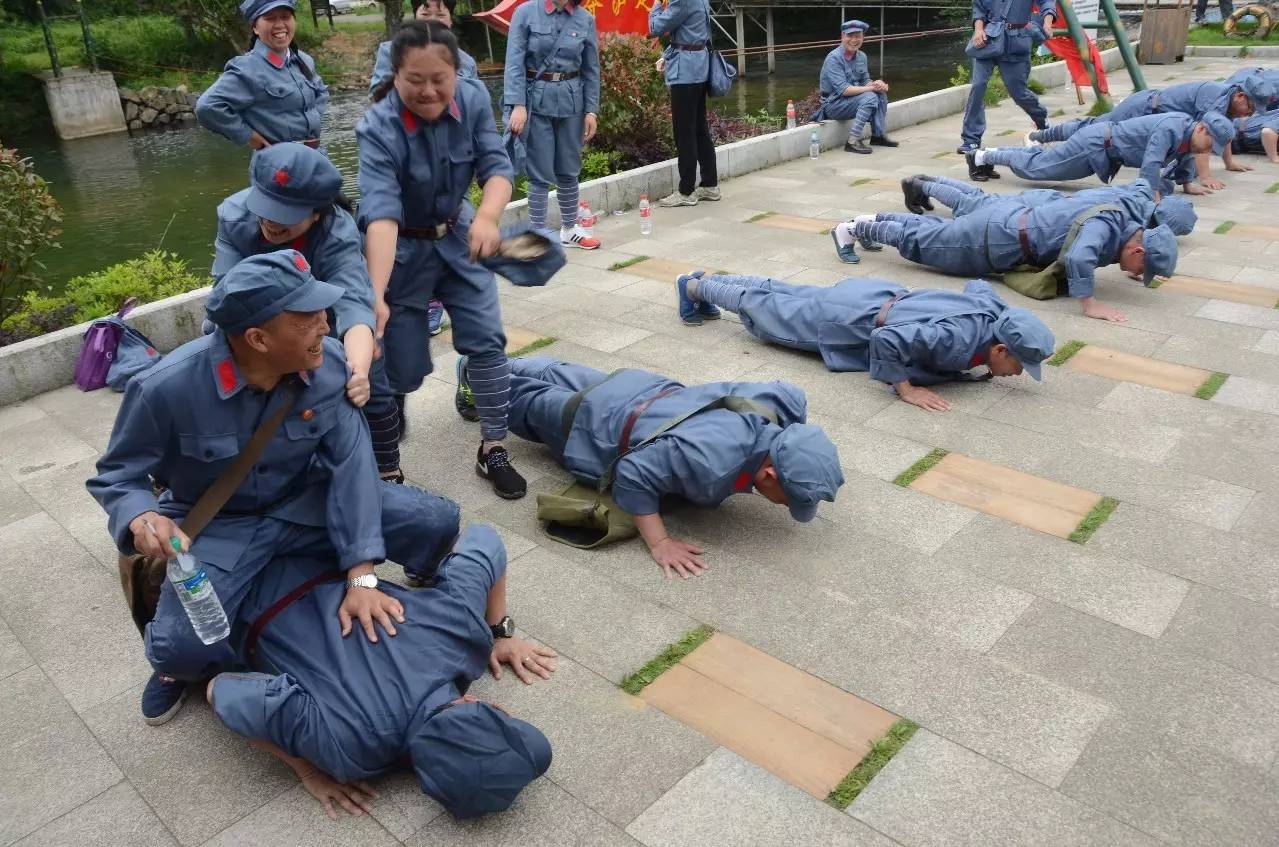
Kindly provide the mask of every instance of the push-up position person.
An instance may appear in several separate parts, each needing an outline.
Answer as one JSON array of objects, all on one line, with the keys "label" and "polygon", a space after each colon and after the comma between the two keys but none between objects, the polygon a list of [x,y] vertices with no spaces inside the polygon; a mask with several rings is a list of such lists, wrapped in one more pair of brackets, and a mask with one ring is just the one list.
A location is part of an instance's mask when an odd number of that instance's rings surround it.
[{"label": "push-up position person", "polygon": [[[896,247],[903,258],[953,274],[974,277],[1006,273],[1024,265],[1046,268],[1059,260],[1064,267],[1070,296],[1080,300],[1084,316],[1113,321],[1127,320],[1121,311],[1095,300],[1094,275],[1097,268],[1116,263],[1133,278],[1139,278],[1147,285],[1157,275],[1172,275],[1177,259],[1176,237],[1168,226],[1147,227],[1152,204],[1133,197],[1099,207],[1089,200],[1061,201],[1034,209],[1011,204],[994,204],[962,217],[950,219],[901,213],[864,214],[837,226],[833,234],[841,251],[853,251],[853,240],[873,247],[881,243]],[[1077,219],[1081,221],[1070,244],[1066,242]]]},{"label": "push-up position person", "polygon": [[[363,584],[372,580],[373,566],[388,556],[426,580],[456,534],[458,504],[413,488],[379,481],[365,418],[346,398],[348,372],[342,344],[330,336],[325,312],[343,297],[343,288],[315,280],[301,252],[286,250],[245,258],[222,277],[209,296],[206,314],[218,329],[180,347],[130,382],[107,448],[86,486],[108,514],[110,531],[121,553],[172,557],[171,539],[178,539],[205,571],[231,621],[256,577],[284,555],[322,557],[334,563],[353,584],[330,610],[330,627],[361,625],[370,642],[376,640],[374,621],[394,636],[399,601]],[[143,717],[154,726],[170,719],[182,705],[189,682],[205,678],[234,659],[228,638],[206,645],[198,638],[169,580],[164,581],[154,619],[145,628],[144,646],[154,672],[142,695]],[[257,430],[285,407],[288,411],[255,465],[192,545],[178,527],[193,505],[226,471]],[[168,487],[157,499],[152,477]]]},{"label": "push-up position person", "polygon": [[244,633],[239,649],[243,664],[264,672],[222,673],[211,680],[206,691],[215,712],[225,725],[288,764],[330,817],[337,817],[334,802],[355,816],[367,812],[374,792],[364,781],[405,763],[413,769],[422,790],[458,819],[505,810],[526,785],[546,771],[551,761],[550,743],[538,729],[495,706],[467,695],[467,687],[489,667],[496,677],[507,663],[524,682],[551,676],[556,653],[513,636],[513,622],[506,612],[506,551],[490,525],[472,525],[440,566],[434,587],[414,592],[383,583],[383,589],[403,610],[396,637],[381,644],[341,636],[331,624],[334,609],[344,601],[341,574],[325,571],[324,560],[297,555],[275,561],[241,603],[235,633]]},{"label": "push-up position person", "polygon": [[[998,204],[1013,204],[1028,208],[1033,208],[1063,201],[1087,200],[1094,204],[1121,203],[1129,195],[1153,203],[1153,188],[1142,178],[1125,185],[1097,187],[1069,193],[1048,189],[1030,189],[1014,194],[988,193],[969,183],[940,176],[918,175],[901,180],[905,204],[909,211],[918,214],[934,210],[933,199],[950,208],[954,217],[961,217],[988,206]],[[1150,226],[1165,224],[1178,236],[1189,235],[1198,219],[1192,203],[1184,197],[1172,195],[1163,197],[1154,207]]]},{"label": "push-up position person", "polygon": [[[511,431],[520,437],[546,445],[559,463],[580,480],[594,485],[612,467],[612,495],[617,507],[632,516],[654,559],[667,575],[696,576],[706,568],[699,547],[670,536],[658,511],[663,497],[674,494],[694,504],[716,506],[734,494],[757,492],[776,504],[787,505],[793,519],[806,523],[816,516],[819,501],[832,502],[844,481],[836,448],[820,427],[805,424],[807,400],[802,388],[786,383],[718,382],[688,387],[664,375],[628,368],[609,375],[589,367],[541,357],[511,359]],[[758,413],[711,406],[724,398],[744,398],[760,408]],[[649,443],[632,451],[661,427],[684,415],[690,415]]]},{"label": "push-up position person", "polygon": [[1273,163],[1279,163],[1279,109],[1236,120],[1237,135],[1232,143],[1239,152],[1263,154]]},{"label": "push-up position person", "polygon": [[1117,123],[1102,123],[1084,128],[1065,142],[1051,147],[1010,147],[981,149],[966,154],[970,178],[983,183],[994,175],[994,166],[1004,165],[1024,179],[1042,181],[1083,179],[1094,175],[1107,184],[1123,166],[1139,168],[1141,177],[1154,186],[1156,199],[1173,192],[1172,182],[1181,183],[1186,194],[1194,195],[1211,193],[1207,187],[1196,184],[1196,157],[1221,150],[1235,135],[1234,125],[1221,114],[1212,112],[1197,121],[1189,116],[1178,113],[1140,117]]},{"label": "push-up position person", "polygon": [[[829,287],[794,285],[758,276],[704,275],[700,272],[679,277],[676,284],[680,317],[688,325],[701,325],[700,304],[709,304],[736,313],[749,333],[763,341],[820,354],[829,371],[868,371],[871,378],[893,386],[901,400],[928,410],[948,411],[949,403],[925,386],[951,381],[1020,375],[1023,371],[1040,381],[1040,363],[1054,351],[1054,336],[1043,322],[1027,310],[1009,307],[985,280],[971,280],[962,291],[919,289],[912,291],[885,281],[867,278],[847,278]],[[988,373],[976,378],[967,372],[984,364]]]}]

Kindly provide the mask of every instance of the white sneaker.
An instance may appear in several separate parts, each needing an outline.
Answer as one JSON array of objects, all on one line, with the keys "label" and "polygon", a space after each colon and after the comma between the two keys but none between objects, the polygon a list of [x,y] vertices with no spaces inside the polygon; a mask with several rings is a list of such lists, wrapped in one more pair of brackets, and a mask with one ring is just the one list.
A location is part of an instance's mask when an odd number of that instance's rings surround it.
[{"label": "white sneaker", "polygon": [[579,224],[570,229],[561,228],[560,235],[561,244],[566,247],[574,247],[587,250],[598,249],[601,245],[600,240],[589,235],[585,231]]},{"label": "white sneaker", "polygon": [[855,216],[851,222],[854,227],[860,223],[871,223],[875,222],[876,216],[875,214],[864,214]]},{"label": "white sneaker", "polygon": [[699,201],[720,201],[722,198],[721,190],[717,187],[699,187],[695,190],[694,197]]},{"label": "white sneaker", "polygon": [[666,207],[693,206],[697,205],[698,199],[696,194],[685,195],[676,190],[669,195],[659,200],[659,206]]}]

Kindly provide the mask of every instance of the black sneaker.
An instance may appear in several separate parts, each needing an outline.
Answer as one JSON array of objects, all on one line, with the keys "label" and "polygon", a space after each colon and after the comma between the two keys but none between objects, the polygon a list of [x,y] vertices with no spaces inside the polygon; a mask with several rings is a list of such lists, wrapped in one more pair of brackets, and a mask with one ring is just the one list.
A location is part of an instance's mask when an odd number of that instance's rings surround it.
[{"label": "black sneaker", "polygon": [[459,357],[457,361],[456,372],[457,388],[455,394],[455,407],[459,415],[465,420],[471,422],[478,422],[480,418],[475,402],[473,393],[466,379],[465,373],[466,357]]},{"label": "black sneaker", "polygon": [[930,199],[924,192],[922,182],[916,177],[902,178],[901,183],[904,199],[904,204],[910,212],[921,215],[928,211],[933,209]]},{"label": "black sneaker", "polygon": [[512,465],[508,454],[504,447],[496,446],[485,455],[482,444],[477,453],[476,470],[477,475],[490,481],[496,494],[503,499],[519,499],[525,496],[527,489],[526,481]]},{"label": "black sneaker", "polygon": [[870,144],[874,146],[879,146],[893,148],[898,147],[899,143],[885,136],[880,136],[872,135],[870,139]]},{"label": "black sneaker", "polygon": [[846,142],[843,148],[845,152],[864,154],[871,154],[872,150],[864,139],[860,139],[855,142]]},{"label": "black sneaker", "polygon": [[980,165],[976,164],[975,151],[965,154],[965,158],[968,166],[969,175],[972,180],[979,182],[983,182],[993,179],[999,179],[1000,175],[995,172],[993,165],[986,164]]},{"label": "black sneaker", "polygon": [[162,725],[170,720],[177,714],[186,698],[188,689],[187,683],[164,676],[154,671],[144,688],[141,700],[141,707],[144,719],[147,724],[154,726]]}]

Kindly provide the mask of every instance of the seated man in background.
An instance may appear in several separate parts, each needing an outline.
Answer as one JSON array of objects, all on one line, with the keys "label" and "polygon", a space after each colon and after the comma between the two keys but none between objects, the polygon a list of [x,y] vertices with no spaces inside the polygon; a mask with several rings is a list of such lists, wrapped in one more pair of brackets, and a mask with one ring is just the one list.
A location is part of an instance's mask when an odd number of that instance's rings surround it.
[{"label": "seated man in background", "polygon": [[[830,52],[824,60],[819,81],[822,105],[812,117],[813,121],[828,119],[850,121],[848,138],[844,148],[845,152],[871,154],[870,145],[895,147],[899,144],[886,136],[887,98],[888,84],[881,80],[872,80],[869,73],[867,56],[860,48],[869,25],[859,20],[850,20],[841,24],[841,45]],[[862,136],[868,122],[872,131],[869,146]]]},{"label": "seated man in background", "polygon": [[265,672],[221,673],[208,682],[207,697],[224,725],[286,762],[330,817],[337,817],[334,802],[355,816],[368,811],[373,791],[364,781],[406,763],[414,770],[422,790],[459,819],[507,809],[524,786],[545,772],[551,761],[550,743],[538,729],[495,706],[466,695],[467,686],[489,668],[497,677],[504,662],[526,683],[553,673],[555,652],[515,637],[513,621],[506,613],[506,551],[491,525],[471,525],[441,564],[433,587],[414,592],[383,582],[381,588],[403,606],[396,636],[380,644],[342,636],[331,620],[346,591],[339,571],[324,572],[315,558],[299,556],[280,558],[261,577],[242,604],[233,631],[244,664]]}]

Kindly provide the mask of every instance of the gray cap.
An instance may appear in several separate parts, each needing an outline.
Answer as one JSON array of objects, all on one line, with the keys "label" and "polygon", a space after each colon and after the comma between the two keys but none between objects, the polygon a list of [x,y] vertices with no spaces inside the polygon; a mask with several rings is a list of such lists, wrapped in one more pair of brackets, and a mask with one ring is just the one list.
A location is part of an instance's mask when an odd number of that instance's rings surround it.
[{"label": "gray cap", "polygon": [[318,209],[328,208],[342,191],[342,176],[326,155],[301,143],[288,142],[274,144],[254,154],[250,164],[251,189],[246,204],[249,211],[261,218],[285,226],[294,226]]},{"label": "gray cap", "polygon": [[1236,132],[1233,122],[1220,113],[1211,111],[1204,114],[1200,122],[1204,124],[1213,138],[1213,152],[1218,154],[1235,138]]},{"label": "gray cap", "polygon": [[252,327],[262,325],[284,311],[308,313],[328,309],[341,298],[344,289],[315,279],[305,258],[297,251],[289,249],[249,257],[236,264],[213,288],[206,303],[207,318],[228,334],[237,335]]},{"label": "gray cap", "polygon": [[1181,236],[1188,235],[1193,229],[1198,219],[1192,203],[1186,197],[1170,195],[1165,197],[1155,206],[1153,217],[1156,225],[1166,225],[1176,235]]},{"label": "gray cap", "polygon": [[770,447],[769,454],[777,470],[780,482],[787,495],[789,510],[794,519],[801,522],[811,521],[816,515],[819,501],[833,502],[836,493],[844,481],[836,447],[820,427],[804,424],[793,424],[784,428]]},{"label": "gray cap", "polygon": [[1155,276],[1171,276],[1175,270],[1178,256],[1178,247],[1175,235],[1167,225],[1162,225],[1144,230],[1143,245],[1145,251],[1145,264],[1143,281],[1148,286]]},{"label": "gray cap", "polygon": [[1009,308],[994,322],[993,333],[998,341],[1005,344],[1022,365],[1024,371],[1037,381],[1042,380],[1041,363],[1054,353],[1055,339],[1050,329],[1033,312],[1020,308]]}]

